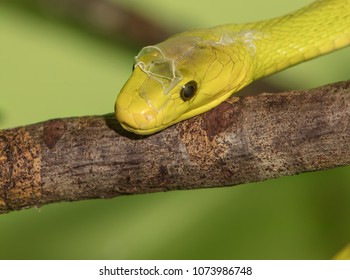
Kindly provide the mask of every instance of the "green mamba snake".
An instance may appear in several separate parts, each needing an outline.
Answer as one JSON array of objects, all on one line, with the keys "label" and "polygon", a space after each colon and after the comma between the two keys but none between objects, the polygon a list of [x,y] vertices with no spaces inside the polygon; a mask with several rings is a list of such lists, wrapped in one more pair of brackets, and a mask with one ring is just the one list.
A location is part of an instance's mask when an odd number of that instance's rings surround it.
[{"label": "green mamba snake", "polygon": [[181,121],[210,110],[253,81],[299,63],[346,46],[350,44],[350,0],[319,0],[299,10],[284,16],[260,22],[234,25],[223,25],[208,29],[193,30],[175,35],[156,45],[144,47],[136,57],[132,75],[126,83],[117,98],[115,106],[116,117],[124,128],[137,134],[146,135],[154,133]]}]

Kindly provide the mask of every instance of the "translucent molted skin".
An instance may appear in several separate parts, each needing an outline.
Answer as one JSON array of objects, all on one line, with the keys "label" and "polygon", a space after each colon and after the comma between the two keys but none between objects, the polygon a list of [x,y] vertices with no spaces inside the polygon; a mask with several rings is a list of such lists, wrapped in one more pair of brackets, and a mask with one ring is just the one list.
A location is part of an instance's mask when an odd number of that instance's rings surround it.
[{"label": "translucent molted skin", "polygon": [[[124,128],[135,133],[145,135],[154,133],[178,122],[209,110],[222,102],[234,93],[254,80],[271,74],[296,64],[343,47],[350,43],[350,0],[322,0],[313,3],[295,12],[285,16],[255,23],[239,25],[224,25],[209,29],[197,30],[181,33],[172,37],[157,45],[143,48],[135,58],[134,70],[118,96],[115,107],[116,117]],[[183,87],[190,82],[196,85],[194,97],[183,99],[180,94]]]}]

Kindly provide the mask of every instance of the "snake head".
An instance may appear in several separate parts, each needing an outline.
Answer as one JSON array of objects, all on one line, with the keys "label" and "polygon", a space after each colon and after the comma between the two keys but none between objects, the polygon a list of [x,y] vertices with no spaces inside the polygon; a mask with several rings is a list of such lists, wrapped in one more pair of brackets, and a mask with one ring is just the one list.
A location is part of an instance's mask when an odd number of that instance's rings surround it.
[{"label": "snake head", "polygon": [[[202,35],[200,31],[190,33],[183,33],[167,40],[157,45],[143,48],[135,58],[135,62],[132,74],[117,97],[115,108],[116,117],[126,130],[139,134],[145,135],[152,134],[176,123],[209,110],[219,104],[248,82],[245,82],[248,63],[244,63],[244,55],[241,51],[234,53],[235,46],[228,47],[220,41],[220,38],[208,38],[208,34]],[[238,42],[232,45],[240,44]]]}]

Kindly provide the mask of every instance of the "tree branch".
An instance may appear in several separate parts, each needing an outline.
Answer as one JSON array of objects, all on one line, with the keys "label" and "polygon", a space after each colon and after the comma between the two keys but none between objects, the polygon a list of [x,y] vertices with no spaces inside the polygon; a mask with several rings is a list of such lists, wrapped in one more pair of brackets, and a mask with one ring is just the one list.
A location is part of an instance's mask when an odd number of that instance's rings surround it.
[{"label": "tree branch", "polygon": [[178,30],[168,30],[161,24],[154,21],[149,17],[127,8],[115,1],[105,0],[20,0],[15,1],[11,0],[1,0],[8,5],[14,6],[33,13],[39,16],[52,19],[56,18],[63,22],[71,23],[77,27],[79,26],[91,33],[107,39],[112,42],[121,41],[138,47],[139,48],[146,45],[155,44],[165,39]]},{"label": "tree branch", "polygon": [[107,198],[122,195],[221,186],[229,186],[277,177],[350,164],[350,80],[306,91],[293,91],[276,94],[263,94],[230,99],[211,111],[171,127],[157,134],[147,137],[136,136],[122,130],[112,114],[103,116],[92,116],[50,120],[42,123],[0,131],[0,213],[62,201],[71,201],[95,198]]}]

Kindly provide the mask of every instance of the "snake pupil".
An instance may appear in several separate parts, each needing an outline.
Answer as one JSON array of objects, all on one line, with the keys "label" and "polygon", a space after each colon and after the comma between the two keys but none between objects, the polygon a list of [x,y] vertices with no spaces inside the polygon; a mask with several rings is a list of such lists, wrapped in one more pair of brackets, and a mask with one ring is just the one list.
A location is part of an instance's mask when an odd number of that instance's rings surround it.
[{"label": "snake pupil", "polygon": [[195,81],[191,81],[182,86],[180,93],[180,95],[183,101],[187,101],[191,99],[195,94],[197,90],[197,83]]}]

